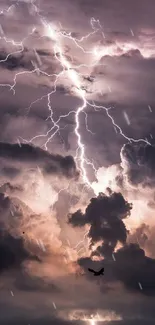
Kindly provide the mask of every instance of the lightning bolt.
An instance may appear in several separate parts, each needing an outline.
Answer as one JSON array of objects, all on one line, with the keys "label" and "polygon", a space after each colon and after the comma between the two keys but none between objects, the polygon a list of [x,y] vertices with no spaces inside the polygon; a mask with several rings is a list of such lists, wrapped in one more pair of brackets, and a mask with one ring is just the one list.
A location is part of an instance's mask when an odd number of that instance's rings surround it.
[{"label": "lightning bolt", "polygon": [[0,15],[4,15],[6,13],[10,13],[8,12],[12,9],[10,8],[14,8],[15,6],[16,5],[12,5],[10,6],[6,9],[0,11]]},{"label": "lightning bolt", "polygon": [[95,320],[90,320],[90,325],[95,325],[96,324]]},{"label": "lightning bolt", "polygon": [[93,317],[88,319],[85,315],[84,319],[82,319],[83,321],[88,322],[89,322],[90,325],[96,325],[96,320],[102,321],[100,316],[98,313],[94,316],[90,316]]},{"label": "lightning bolt", "polygon": [[[33,61],[32,62],[34,69],[30,71],[21,71],[16,73],[12,85],[8,84],[0,84],[1,87],[9,87],[15,96],[15,88],[17,81],[17,77],[24,74],[31,74],[36,73],[47,77],[48,78],[54,78],[54,83],[51,91],[47,94],[37,99],[31,103],[29,107],[26,108],[28,114],[34,104],[46,98],[47,100],[47,108],[49,112],[49,115],[46,121],[50,120],[52,125],[45,134],[40,134],[35,136],[29,140],[19,137],[23,142],[32,143],[39,138],[46,138],[44,145],[45,149],[48,150],[48,144],[58,132],[59,135],[61,129],[58,122],[72,114],[75,116],[75,127],[74,131],[77,138],[77,148],[75,158],[77,163],[79,160],[79,165],[83,182],[88,187],[93,189],[91,183],[88,178],[86,168],[87,165],[91,165],[95,173],[97,172],[93,162],[89,161],[86,156],[86,149],[84,144],[82,141],[82,137],[80,131],[80,119],[81,113],[85,113],[85,118],[86,130],[93,135],[93,132],[88,127],[87,114],[85,111],[87,107],[91,107],[96,111],[103,109],[115,128],[125,140],[132,142],[139,142],[143,141],[147,144],[152,144],[146,139],[137,139],[131,138],[124,134],[120,126],[115,121],[110,112],[111,108],[107,108],[101,105],[97,105],[94,101],[90,102],[88,101],[86,92],[83,88],[80,72],[76,72],[82,66],[87,68],[94,67],[101,64],[99,62],[100,56],[97,55],[97,49],[86,50],[82,45],[82,42],[88,40],[89,37],[99,32],[105,37],[100,21],[92,17],[90,23],[92,30],[90,33],[78,39],[72,36],[71,32],[67,33],[59,22],[60,29],[51,25],[40,13],[41,11],[35,1],[31,0],[29,4],[28,4],[39,19],[44,29],[44,33],[41,37],[48,36],[54,44],[53,48],[55,60],[59,63],[61,70],[58,74],[49,74],[43,71],[37,65],[41,66],[41,61],[38,55],[34,48],[37,63]],[[55,121],[53,117],[53,112],[51,102],[51,98],[52,94],[56,93],[59,80],[66,75],[66,74],[72,85],[74,94],[82,101],[81,105],[67,114],[62,115]],[[71,41],[82,53],[89,55],[93,58],[93,64],[89,65],[85,64],[75,65],[72,64],[72,60],[67,59],[65,53],[62,43],[64,39]],[[0,39],[3,39],[6,43],[10,43],[16,47],[20,47],[20,50],[8,54],[5,59],[0,61],[0,63],[6,62],[11,55],[24,52],[24,43],[27,38],[35,32],[36,28],[34,27],[32,31],[20,43],[6,38],[1,27],[1,31],[3,35]],[[1,11],[0,14],[7,14],[10,10],[12,6]]]}]

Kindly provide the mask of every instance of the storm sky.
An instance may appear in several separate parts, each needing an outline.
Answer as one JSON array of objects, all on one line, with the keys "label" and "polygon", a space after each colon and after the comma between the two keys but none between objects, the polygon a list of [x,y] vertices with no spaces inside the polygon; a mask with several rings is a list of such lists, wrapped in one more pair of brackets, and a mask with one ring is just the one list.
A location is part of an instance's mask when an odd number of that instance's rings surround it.
[{"label": "storm sky", "polygon": [[[24,324],[52,325],[85,324],[152,325],[155,320],[154,304],[155,300],[155,222],[154,218],[155,206],[155,73],[155,21],[154,17],[155,7],[155,0],[17,0],[0,0],[0,293],[0,320],[3,325]],[[88,271],[90,267],[96,269],[105,268],[105,275],[96,281]]]}]

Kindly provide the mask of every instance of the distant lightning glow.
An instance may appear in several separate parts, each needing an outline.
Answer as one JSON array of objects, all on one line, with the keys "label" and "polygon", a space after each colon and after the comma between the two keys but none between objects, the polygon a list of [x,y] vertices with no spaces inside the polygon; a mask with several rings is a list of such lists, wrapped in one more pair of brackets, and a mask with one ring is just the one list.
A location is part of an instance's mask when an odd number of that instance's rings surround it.
[{"label": "distant lightning glow", "polygon": [[90,320],[90,325],[95,325],[95,320]]},{"label": "distant lightning glow", "polygon": [[91,325],[96,325],[96,321],[99,320],[99,321],[103,321],[105,319],[102,319],[98,313],[95,315],[91,315],[91,318],[86,318],[85,316],[83,320]]}]

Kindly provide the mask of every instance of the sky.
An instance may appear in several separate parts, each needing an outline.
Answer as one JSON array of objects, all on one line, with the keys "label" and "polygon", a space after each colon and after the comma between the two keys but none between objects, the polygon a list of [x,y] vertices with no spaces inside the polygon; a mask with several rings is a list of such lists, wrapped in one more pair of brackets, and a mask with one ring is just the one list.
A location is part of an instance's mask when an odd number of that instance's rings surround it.
[{"label": "sky", "polygon": [[[122,325],[152,325],[155,320],[154,304],[155,300],[155,222],[154,218],[155,206],[155,133],[154,129],[155,111],[154,85],[155,51],[154,45],[155,33],[155,2],[151,0],[30,0],[0,0],[0,293],[0,320],[3,325],[68,325],[97,324]],[[98,270],[104,266],[104,275],[96,279],[87,268]]]}]

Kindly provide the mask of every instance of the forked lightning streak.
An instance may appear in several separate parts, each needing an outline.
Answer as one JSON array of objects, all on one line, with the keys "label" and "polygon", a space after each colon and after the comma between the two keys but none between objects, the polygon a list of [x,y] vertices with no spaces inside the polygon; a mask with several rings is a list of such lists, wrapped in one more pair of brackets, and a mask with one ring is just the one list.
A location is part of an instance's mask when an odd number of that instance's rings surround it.
[{"label": "forked lightning streak", "polygon": [[[60,22],[59,24],[61,29],[52,27],[51,23],[47,22],[46,18],[41,15],[39,7],[32,0],[27,5],[32,7],[44,28],[44,35],[41,37],[48,36],[54,43],[54,48],[55,58],[62,68],[59,74],[53,74],[51,75],[43,71],[35,64],[35,68],[30,71],[23,71],[16,73],[13,84],[0,84],[1,87],[9,87],[15,96],[15,88],[18,75],[38,73],[39,75],[43,75],[49,78],[54,77],[55,79],[53,89],[52,91],[31,103],[27,110],[29,112],[32,106],[47,97],[47,108],[50,113],[47,119],[51,121],[52,127],[48,130],[46,134],[40,134],[29,140],[21,138],[24,142],[31,143],[38,138],[47,138],[44,144],[45,149],[48,150],[47,145],[52,139],[61,129],[58,122],[72,114],[75,114],[75,127],[74,131],[77,138],[77,144],[78,146],[76,152],[75,159],[79,164],[83,181],[87,186],[92,188],[92,185],[88,178],[86,168],[87,165],[91,165],[96,175],[96,169],[93,163],[86,158],[85,147],[84,143],[82,141],[80,130],[80,114],[84,112],[85,116],[86,129],[93,135],[92,131],[88,129],[86,107],[92,107],[95,111],[103,109],[111,121],[113,125],[126,140],[132,142],[145,142],[147,145],[151,143],[145,139],[133,139],[126,136],[119,125],[117,125],[110,113],[110,108],[107,108],[101,105],[97,105],[93,102],[88,102],[86,92],[83,88],[83,85],[81,81],[81,73],[76,71],[82,66],[89,67],[94,67],[101,64],[96,59],[96,49],[89,50],[85,50],[81,43],[86,40],[91,36],[99,32],[103,35],[102,27],[99,20],[91,17],[90,23],[93,30],[89,34],[78,39],[72,36],[72,32],[68,33],[64,31]],[[51,102],[51,97],[57,90],[57,86],[60,78],[66,74],[67,74],[69,79],[73,86],[75,95],[81,99],[81,105],[68,113],[69,114],[61,115],[56,122],[53,118],[53,112]],[[85,54],[93,56],[93,64],[90,65],[82,64],[76,66],[71,64],[71,62],[66,58],[62,43],[65,38],[73,42],[79,50]],[[11,55],[24,52],[24,43],[27,38],[35,32],[36,28],[35,26],[31,33],[20,42],[16,42],[8,39],[4,35],[0,38],[6,42],[10,42],[12,45],[21,47],[21,49],[12,53],[10,53],[6,56],[5,60],[1,60],[0,63],[7,61]],[[0,14],[6,14],[10,11],[11,7],[0,12]],[[37,53],[36,55],[36,59],[41,65],[41,59],[40,61]],[[1,28],[1,33],[4,34],[2,27]],[[19,3],[18,1],[14,7]]]}]

